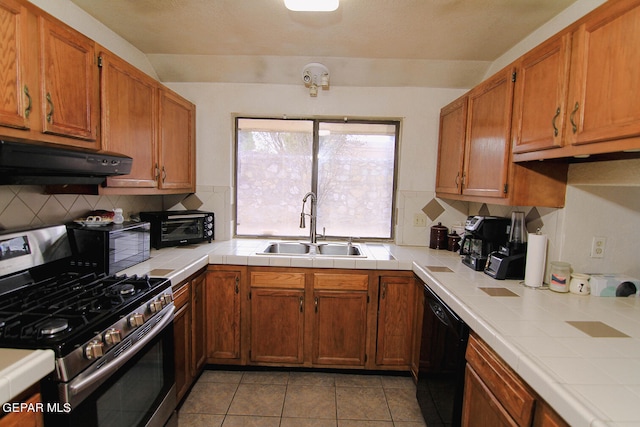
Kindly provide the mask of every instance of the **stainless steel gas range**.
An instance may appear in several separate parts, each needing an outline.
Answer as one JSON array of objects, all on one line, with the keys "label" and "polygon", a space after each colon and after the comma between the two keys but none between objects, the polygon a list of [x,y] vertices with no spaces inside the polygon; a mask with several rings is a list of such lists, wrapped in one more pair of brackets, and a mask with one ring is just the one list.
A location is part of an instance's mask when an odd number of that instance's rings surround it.
[{"label": "stainless steel gas range", "polygon": [[56,354],[55,371],[40,383],[45,408],[53,408],[45,413],[45,426],[161,426],[175,423],[174,411],[176,404],[173,351],[173,321],[174,306],[170,280],[140,276],[109,275],[76,268],[69,247],[65,225],[0,234],[0,348],[53,349]]}]

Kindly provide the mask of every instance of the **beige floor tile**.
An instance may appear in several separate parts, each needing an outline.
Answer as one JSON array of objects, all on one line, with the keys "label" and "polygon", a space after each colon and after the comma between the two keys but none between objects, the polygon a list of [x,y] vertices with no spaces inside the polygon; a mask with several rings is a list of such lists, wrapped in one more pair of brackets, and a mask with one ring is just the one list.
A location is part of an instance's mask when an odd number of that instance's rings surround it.
[{"label": "beige floor tile", "polygon": [[401,422],[403,421],[398,422],[394,422],[394,426],[397,427],[427,427],[427,426],[423,419],[422,421],[415,421]]},{"label": "beige floor tile", "polygon": [[380,376],[376,375],[343,374],[337,374],[335,378],[336,386],[341,387],[382,387]]},{"label": "beige floor tile", "polygon": [[338,427],[394,427],[393,422],[389,421],[374,421],[352,420],[338,420]]},{"label": "beige floor tile", "polygon": [[279,427],[280,423],[280,418],[278,417],[244,416],[228,415],[225,419],[221,427]]},{"label": "beige floor tile", "polygon": [[193,387],[185,402],[179,412],[182,413],[220,414],[222,415],[226,414],[228,410],[238,386],[233,384],[198,382]]},{"label": "beige floor tile", "polygon": [[422,421],[423,419],[418,403],[415,396],[415,390],[405,388],[403,389],[385,389],[385,393],[389,409],[394,422],[401,421]]},{"label": "beige floor tile", "polygon": [[178,427],[220,427],[224,419],[224,415],[198,414],[193,414],[180,412],[178,419]]},{"label": "beige floor tile", "polygon": [[280,427],[337,427],[337,421],[334,419],[322,419],[300,418],[285,418],[283,417],[281,421]]},{"label": "beige floor tile", "polygon": [[289,385],[287,389],[283,413],[283,417],[309,418],[326,419],[336,419],[336,398],[335,387],[329,387],[306,385]]},{"label": "beige floor tile", "polygon": [[244,372],[242,378],[241,383],[252,384],[274,384],[287,385],[289,378],[289,372],[284,372],[254,371]]},{"label": "beige floor tile", "polygon": [[332,373],[316,372],[291,372],[289,378],[289,385],[305,385],[328,386],[335,386],[335,379],[336,375]]},{"label": "beige floor tile", "polygon": [[378,420],[382,421],[391,420],[391,416],[387,404],[383,389],[374,387],[336,387],[337,414],[339,420],[345,419],[356,420]]},{"label": "beige floor tile", "polygon": [[249,415],[270,417],[271,416],[280,417],[282,413],[286,388],[286,385],[262,384],[244,384],[240,383],[229,409],[228,413],[232,415]]},{"label": "beige floor tile", "polygon": [[197,381],[202,382],[213,382],[224,383],[239,384],[243,376],[243,371],[233,371],[211,370],[205,370]]},{"label": "beige floor tile", "polygon": [[411,389],[415,391],[416,387],[412,377],[408,376],[385,376],[380,377],[382,384],[383,388],[387,389],[388,388],[404,388]]}]

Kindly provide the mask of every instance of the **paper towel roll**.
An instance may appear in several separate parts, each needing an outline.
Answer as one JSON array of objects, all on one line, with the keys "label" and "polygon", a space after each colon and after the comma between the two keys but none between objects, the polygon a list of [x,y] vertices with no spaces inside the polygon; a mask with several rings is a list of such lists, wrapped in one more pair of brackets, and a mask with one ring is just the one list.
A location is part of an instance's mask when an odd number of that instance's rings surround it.
[{"label": "paper towel roll", "polygon": [[526,259],[524,284],[529,287],[542,287],[546,262],[546,257],[547,239],[546,235],[540,234],[528,233],[527,250]]}]

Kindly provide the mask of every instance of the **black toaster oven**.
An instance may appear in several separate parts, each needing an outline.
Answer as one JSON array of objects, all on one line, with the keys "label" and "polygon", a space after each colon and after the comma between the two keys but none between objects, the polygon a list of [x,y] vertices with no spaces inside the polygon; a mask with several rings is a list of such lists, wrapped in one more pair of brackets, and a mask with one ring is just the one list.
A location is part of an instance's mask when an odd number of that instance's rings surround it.
[{"label": "black toaster oven", "polygon": [[210,243],[214,238],[214,213],[197,210],[185,210],[183,211],[168,211],[140,212],[140,220],[151,223],[151,245],[157,249],[167,247],[208,242]]}]

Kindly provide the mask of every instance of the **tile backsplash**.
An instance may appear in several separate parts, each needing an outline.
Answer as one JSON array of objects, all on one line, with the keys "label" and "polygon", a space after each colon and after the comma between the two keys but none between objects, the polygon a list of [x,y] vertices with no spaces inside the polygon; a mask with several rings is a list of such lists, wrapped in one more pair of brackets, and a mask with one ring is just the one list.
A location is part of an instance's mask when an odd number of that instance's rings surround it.
[{"label": "tile backsplash", "polygon": [[50,224],[58,224],[68,222],[80,217],[85,216],[87,212],[94,210],[112,210],[117,207],[123,208],[124,218],[128,219],[133,214],[143,210],[161,210],[163,201],[161,196],[110,196],[62,194],[52,195],[43,193],[43,186],[0,186],[0,230],[28,227]]}]

